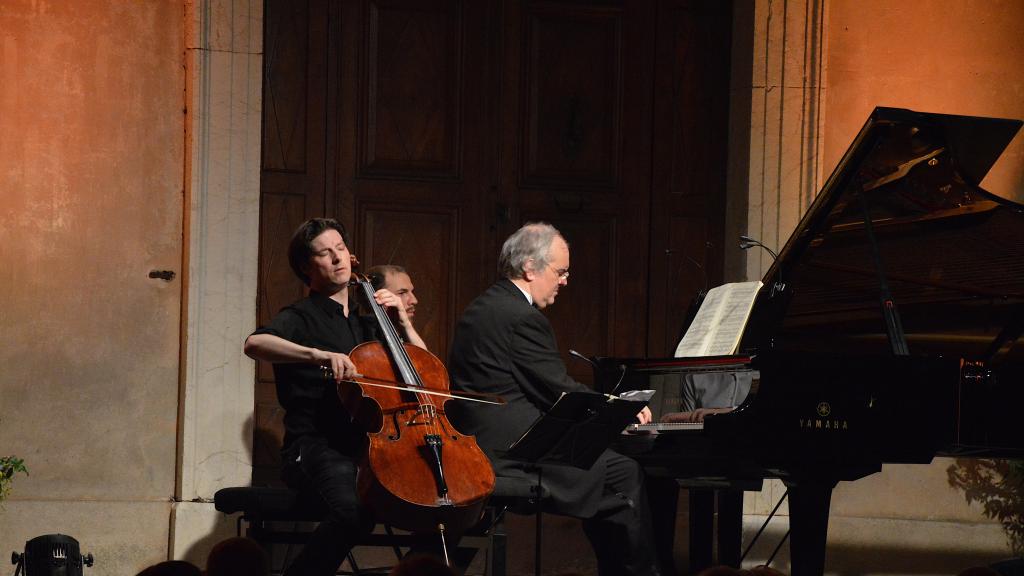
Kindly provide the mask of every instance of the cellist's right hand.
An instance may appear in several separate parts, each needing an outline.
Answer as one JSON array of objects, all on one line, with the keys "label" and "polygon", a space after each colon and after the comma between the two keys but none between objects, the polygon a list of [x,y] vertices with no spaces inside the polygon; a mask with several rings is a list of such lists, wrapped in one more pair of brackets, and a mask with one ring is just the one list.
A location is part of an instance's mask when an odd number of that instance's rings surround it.
[{"label": "cellist's right hand", "polygon": [[320,366],[331,368],[335,382],[338,383],[345,379],[361,376],[348,355],[335,352],[330,352],[317,349],[314,353],[314,359]]}]

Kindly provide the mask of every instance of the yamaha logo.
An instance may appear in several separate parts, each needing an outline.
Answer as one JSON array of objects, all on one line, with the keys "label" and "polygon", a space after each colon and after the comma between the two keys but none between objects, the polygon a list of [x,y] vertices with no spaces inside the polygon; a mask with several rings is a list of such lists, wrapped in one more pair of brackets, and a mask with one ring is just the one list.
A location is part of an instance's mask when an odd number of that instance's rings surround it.
[{"label": "yamaha logo", "polygon": [[828,401],[823,401],[817,404],[816,409],[817,418],[813,419],[809,419],[799,418],[799,425],[800,429],[827,430],[849,430],[849,424],[847,420],[841,420],[833,418],[829,418],[832,412],[831,406]]}]

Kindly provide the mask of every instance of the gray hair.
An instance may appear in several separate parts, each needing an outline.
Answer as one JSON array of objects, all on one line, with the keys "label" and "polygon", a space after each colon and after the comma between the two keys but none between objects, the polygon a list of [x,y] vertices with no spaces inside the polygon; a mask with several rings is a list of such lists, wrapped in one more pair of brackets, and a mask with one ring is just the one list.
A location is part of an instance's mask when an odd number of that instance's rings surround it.
[{"label": "gray hair", "polygon": [[547,260],[553,240],[557,237],[562,237],[559,231],[551,225],[545,222],[529,222],[516,231],[504,242],[499,255],[499,273],[508,279],[521,278],[526,270],[528,260],[534,261],[531,271],[541,270],[549,264]]}]

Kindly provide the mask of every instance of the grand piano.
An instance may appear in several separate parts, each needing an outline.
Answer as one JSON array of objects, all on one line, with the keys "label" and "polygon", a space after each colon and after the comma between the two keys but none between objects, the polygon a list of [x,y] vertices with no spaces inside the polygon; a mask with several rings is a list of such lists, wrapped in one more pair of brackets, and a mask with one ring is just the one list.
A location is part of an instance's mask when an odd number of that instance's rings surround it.
[{"label": "grand piano", "polygon": [[705,358],[599,358],[595,369],[598,388],[645,388],[644,376],[656,373],[716,370],[755,370],[760,376],[741,405],[732,412],[707,417],[703,426],[685,432],[655,435],[635,457],[650,470],[673,477],[780,478],[789,492],[791,569],[794,576],[821,575],[825,568],[826,532],[832,490],[839,481],[853,481],[879,471],[884,463],[928,463],[936,456],[999,458],[1024,458],[1024,437],[1018,424],[1024,400],[1024,346],[1018,344],[1024,328],[1024,207],[983,190],[978,185],[1023,124],[1015,120],[921,113],[903,109],[876,108],[764,277],[736,356]]}]

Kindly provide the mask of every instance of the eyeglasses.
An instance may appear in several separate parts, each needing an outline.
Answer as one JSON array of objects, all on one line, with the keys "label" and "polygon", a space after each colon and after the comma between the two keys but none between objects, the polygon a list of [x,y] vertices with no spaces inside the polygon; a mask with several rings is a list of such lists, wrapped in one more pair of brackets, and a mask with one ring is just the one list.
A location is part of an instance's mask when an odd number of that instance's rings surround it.
[{"label": "eyeglasses", "polygon": [[567,280],[570,274],[568,268],[562,269],[557,269],[553,268],[549,263],[548,266],[551,270],[555,271],[558,276],[560,280]]}]

